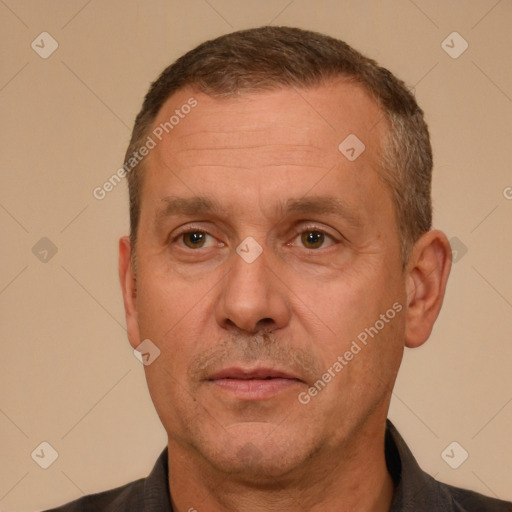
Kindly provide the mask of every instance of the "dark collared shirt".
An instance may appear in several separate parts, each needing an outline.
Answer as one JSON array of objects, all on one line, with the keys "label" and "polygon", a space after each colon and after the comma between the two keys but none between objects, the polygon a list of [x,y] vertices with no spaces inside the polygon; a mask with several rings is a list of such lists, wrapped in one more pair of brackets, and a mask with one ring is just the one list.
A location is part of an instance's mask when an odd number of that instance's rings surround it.
[{"label": "dark collared shirt", "polygon": [[[392,424],[388,420],[386,434],[386,463],[395,483],[395,489],[390,512],[512,512],[512,503],[490,498],[477,493],[440,483],[421,470],[405,442]],[[168,456],[166,448],[160,456],[149,476],[115,489],[97,494],[86,496],[49,512],[172,512],[168,479]]]}]

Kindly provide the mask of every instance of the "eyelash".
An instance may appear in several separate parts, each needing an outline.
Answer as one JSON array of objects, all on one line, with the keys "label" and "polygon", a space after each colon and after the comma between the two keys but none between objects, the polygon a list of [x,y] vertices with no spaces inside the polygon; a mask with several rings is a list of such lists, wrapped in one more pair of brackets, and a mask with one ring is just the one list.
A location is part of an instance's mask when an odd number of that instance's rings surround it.
[{"label": "eyelash", "polygon": [[[187,234],[199,232],[200,233],[204,233],[211,237],[216,238],[203,228],[196,226],[187,226],[187,227],[180,231],[172,238],[171,243],[173,243],[177,242],[180,238]],[[222,245],[224,245],[223,242]]]},{"label": "eyelash", "polygon": [[[306,232],[315,232],[322,233],[326,238],[331,240],[333,244],[339,243],[340,240],[337,239],[323,228],[315,225],[308,225],[302,226],[300,230],[296,231],[292,238],[292,241],[302,234]],[[323,248],[323,249],[327,249],[328,247],[317,249],[313,249],[305,247],[302,247],[305,251],[316,252]]]},{"label": "eyelash", "polygon": [[[301,230],[296,230],[291,238],[292,241],[305,232],[318,232],[323,234],[327,238],[331,240],[333,244],[342,242],[329,233],[323,228],[322,228],[313,224],[311,225],[301,226]],[[216,238],[203,228],[199,227],[192,226],[188,226],[179,232],[173,237],[171,242],[173,243],[177,242],[180,238],[187,234],[197,232],[204,233],[211,237]],[[308,251],[315,252],[320,249],[312,249],[304,247],[302,248]],[[194,251],[199,249],[192,249],[181,246],[187,249]],[[222,246],[226,245],[221,242]],[[286,245],[290,245],[289,243]]]}]

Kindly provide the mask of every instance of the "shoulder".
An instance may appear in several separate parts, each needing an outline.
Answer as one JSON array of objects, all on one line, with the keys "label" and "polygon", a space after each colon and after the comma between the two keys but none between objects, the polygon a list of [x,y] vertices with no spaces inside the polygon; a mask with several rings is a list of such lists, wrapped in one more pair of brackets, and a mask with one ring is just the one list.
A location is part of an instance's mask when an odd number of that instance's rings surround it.
[{"label": "shoulder", "polygon": [[166,448],[159,456],[151,472],[146,478],[142,478],[117,488],[94,494],[88,495],[64,505],[44,512],[123,512],[144,510],[148,511],[172,512],[168,482],[168,452]]},{"label": "shoulder", "polygon": [[405,442],[391,422],[388,419],[386,434],[386,461],[388,469],[394,480],[396,485],[391,511],[396,512],[414,511],[437,512],[512,512],[512,503],[485,496],[476,492],[453,486],[439,481],[422,470]]},{"label": "shoulder", "polygon": [[508,502],[482,495],[476,492],[456,487],[443,483],[439,483],[439,485],[444,492],[450,497],[453,504],[453,510],[459,512],[512,512],[512,502]]},{"label": "shoulder", "polygon": [[142,507],[137,507],[143,502],[144,484],[145,479],[140,479],[117,488],[95,494],[88,495],[64,505],[58,507],[44,512],[92,512],[103,511],[108,512],[128,510],[142,510]]}]

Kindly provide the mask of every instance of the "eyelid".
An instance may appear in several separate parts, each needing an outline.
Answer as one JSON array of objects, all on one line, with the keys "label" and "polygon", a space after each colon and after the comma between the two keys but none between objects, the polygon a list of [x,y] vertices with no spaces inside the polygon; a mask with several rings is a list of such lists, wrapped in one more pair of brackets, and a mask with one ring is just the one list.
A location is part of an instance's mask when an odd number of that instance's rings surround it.
[{"label": "eyelid", "polygon": [[177,242],[179,238],[188,233],[199,232],[204,233],[209,236],[213,238],[219,244],[225,245],[221,242],[206,229],[200,226],[187,224],[179,228],[170,234],[167,242],[168,244]]},{"label": "eyelid", "polygon": [[186,224],[186,225],[179,227],[172,233],[171,234],[172,238],[174,239],[181,235],[185,233],[194,232],[203,232],[209,234],[208,230],[203,227],[198,226],[196,225]]},{"label": "eyelid", "polygon": [[306,231],[316,231],[320,232],[329,237],[333,240],[337,242],[342,242],[348,240],[340,233],[336,231],[337,235],[332,233],[333,230],[315,223],[310,223],[307,222],[303,223],[298,223],[294,228],[294,233],[293,238],[297,237],[297,236]]}]

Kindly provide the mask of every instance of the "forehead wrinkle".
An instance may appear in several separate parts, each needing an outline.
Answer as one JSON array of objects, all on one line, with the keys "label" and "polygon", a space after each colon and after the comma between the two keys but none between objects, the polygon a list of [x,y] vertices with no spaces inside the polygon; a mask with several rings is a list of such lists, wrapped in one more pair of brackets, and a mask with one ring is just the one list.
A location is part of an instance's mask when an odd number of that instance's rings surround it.
[{"label": "forehead wrinkle", "polygon": [[276,143],[272,144],[268,144],[254,144],[256,145],[241,144],[237,146],[221,146],[217,145],[197,147],[188,147],[178,150],[179,153],[183,152],[194,151],[194,152],[206,150],[210,151],[213,150],[239,150],[250,149],[273,148],[286,148],[288,147],[295,151],[295,150],[299,149],[306,150],[318,150],[324,153],[325,149],[312,145],[308,144],[282,143]]},{"label": "forehead wrinkle", "polygon": [[[328,166],[314,166],[303,164],[282,163],[284,164],[271,164],[261,167],[261,169],[271,168],[278,167],[298,167],[306,169],[315,169],[329,170]],[[187,168],[200,168],[202,167],[213,168],[217,167],[231,169],[236,169],[251,170],[254,168],[235,165],[215,164],[196,164],[194,165],[187,166]]]},{"label": "forehead wrinkle", "polygon": [[[325,133],[322,137],[319,131],[311,126],[305,126],[296,120],[285,123],[269,123],[259,119],[249,122],[245,119],[238,123],[226,114],[222,124],[214,126],[197,126],[196,124],[184,126],[184,130],[176,134],[184,148],[189,149],[192,145],[197,146],[196,142],[200,141],[201,148],[212,149],[219,147],[249,147],[280,146],[309,147],[322,150],[322,143],[325,139]],[[225,126],[231,122],[232,126]]]},{"label": "forehead wrinkle", "polygon": [[330,154],[317,148],[306,146],[299,147],[292,145],[279,147],[267,145],[258,146],[230,148],[231,147],[193,148],[180,149],[175,148],[164,156],[165,161],[172,162],[174,166],[184,170],[196,167],[218,167],[251,169],[277,167],[286,168],[287,166],[305,170],[322,169],[328,170],[338,157],[334,151]]}]

